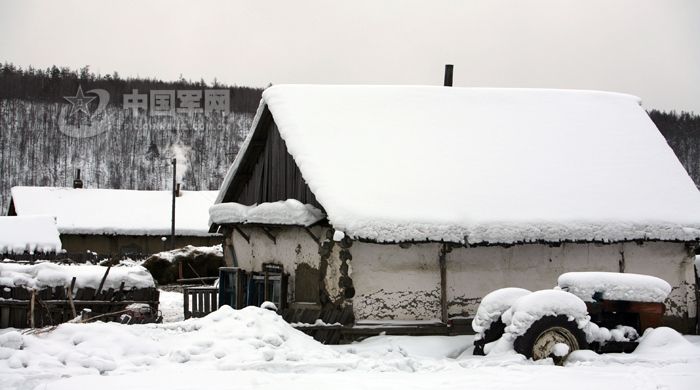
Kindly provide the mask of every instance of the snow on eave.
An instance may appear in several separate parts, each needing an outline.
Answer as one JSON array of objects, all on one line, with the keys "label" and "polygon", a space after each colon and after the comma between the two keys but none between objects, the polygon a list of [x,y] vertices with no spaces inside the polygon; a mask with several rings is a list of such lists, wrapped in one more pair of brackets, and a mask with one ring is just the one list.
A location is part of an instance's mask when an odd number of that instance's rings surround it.
[{"label": "snow on eave", "polygon": [[209,210],[210,218],[210,223],[222,225],[229,224],[285,225],[292,225],[308,227],[317,223],[325,218],[325,214],[314,206],[309,204],[303,204],[295,199],[288,199],[284,201],[268,202],[249,206],[231,202],[222,203],[211,206]]},{"label": "snow on eave", "polygon": [[454,247],[489,247],[498,246],[507,248],[520,245],[532,245],[536,244],[545,245],[556,247],[567,244],[607,244],[626,243],[633,242],[637,243],[652,242],[663,242],[693,244],[700,244],[700,238],[696,238],[684,240],[676,239],[640,238],[633,239],[627,238],[612,240],[597,239],[583,240],[566,239],[560,240],[532,240],[526,241],[522,240],[505,242],[491,241],[469,242],[467,239],[459,241],[439,240],[415,240],[393,241],[378,241],[374,239],[358,237],[351,238],[364,243],[369,243],[383,245],[398,245],[407,244],[411,245],[420,244],[443,244],[450,245]]}]

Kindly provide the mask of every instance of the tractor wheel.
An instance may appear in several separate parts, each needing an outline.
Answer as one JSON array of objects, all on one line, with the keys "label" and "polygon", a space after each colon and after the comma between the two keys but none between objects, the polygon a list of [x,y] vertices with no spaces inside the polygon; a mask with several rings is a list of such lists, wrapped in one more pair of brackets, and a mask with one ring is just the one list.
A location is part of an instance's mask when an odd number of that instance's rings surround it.
[{"label": "tractor wheel", "polygon": [[[577,325],[574,321],[569,321],[566,316],[546,316],[533,323],[530,327],[523,335],[516,338],[514,342],[514,347],[515,351],[528,357],[534,360],[538,360],[551,357],[557,365],[561,365],[564,361],[570,352],[581,349],[587,349],[588,347],[585,334]],[[568,348],[568,352],[563,356],[556,356],[554,350],[556,344],[565,344]]]},{"label": "tractor wheel", "polygon": [[474,341],[474,346],[473,355],[477,355],[481,356],[485,355],[484,348],[486,344],[490,343],[499,339],[504,333],[505,328],[505,324],[499,319],[496,321],[492,322],[489,328],[485,332],[483,338]]}]

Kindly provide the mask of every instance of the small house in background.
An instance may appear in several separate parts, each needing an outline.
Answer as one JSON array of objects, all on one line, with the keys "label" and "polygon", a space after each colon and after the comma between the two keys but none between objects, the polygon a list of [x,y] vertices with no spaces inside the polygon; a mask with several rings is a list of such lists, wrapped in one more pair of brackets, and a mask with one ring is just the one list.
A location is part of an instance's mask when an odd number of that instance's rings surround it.
[{"label": "small house in background", "polygon": [[[641,273],[661,277],[674,287],[666,303],[667,324],[683,331],[694,329],[697,316],[694,253],[700,234],[700,193],[640,104],[639,98],[623,94],[589,91],[382,86],[277,86],[266,89],[249,136],[229,171],[210,214],[213,232],[223,233],[226,262],[248,275],[267,274],[271,264],[288,276],[285,294],[277,295],[265,289],[265,297],[282,295],[288,318],[297,321],[314,307],[324,322],[349,324],[390,323],[448,324],[474,315],[481,298],[494,289],[516,285],[533,290],[553,288],[559,274],[569,271],[604,271]],[[246,281],[233,279],[231,292],[247,293],[235,285]]]},{"label": "small house in background", "polygon": [[[8,216],[20,216],[49,215],[55,218],[63,249],[69,255],[82,255],[89,251],[101,256],[144,256],[171,248],[171,229],[172,195],[171,191],[154,191],[44,187],[12,187]],[[220,236],[208,233],[207,211],[214,201],[217,191],[182,191],[176,201],[176,225],[175,248],[187,245],[208,246],[220,243]]]},{"label": "small house in background", "polygon": [[0,255],[4,258],[15,258],[19,259],[40,257],[47,258],[51,258],[62,251],[62,246],[54,217],[38,215],[36,216],[28,216],[18,217],[0,216]]}]

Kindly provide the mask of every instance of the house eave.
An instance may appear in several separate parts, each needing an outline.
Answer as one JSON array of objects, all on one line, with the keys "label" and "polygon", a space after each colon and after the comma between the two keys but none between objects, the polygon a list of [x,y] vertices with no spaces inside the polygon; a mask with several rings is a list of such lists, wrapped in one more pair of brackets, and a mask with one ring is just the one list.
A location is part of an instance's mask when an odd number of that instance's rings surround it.
[{"label": "house eave", "polygon": [[[700,238],[694,239],[670,239],[648,238],[602,239],[564,239],[556,241],[550,240],[524,240],[509,242],[489,242],[485,241],[476,243],[447,241],[448,240],[417,240],[395,241],[382,241],[370,238],[358,237],[350,238],[359,242],[383,245],[403,245],[426,244],[444,244],[456,247],[511,247],[521,245],[536,244],[557,247],[566,244],[595,244],[606,245],[633,242],[640,244],[647,242],[663,242],[682,243],[693,246],[700,246]],[[310,226],[287,224],[240,223],[211,224],[210,232],[219,232],[220,228],[224,227],[235,228],[233,227],[288,228],[292,227],[307,228],[318,226],[333,227],[326,218]]]}]

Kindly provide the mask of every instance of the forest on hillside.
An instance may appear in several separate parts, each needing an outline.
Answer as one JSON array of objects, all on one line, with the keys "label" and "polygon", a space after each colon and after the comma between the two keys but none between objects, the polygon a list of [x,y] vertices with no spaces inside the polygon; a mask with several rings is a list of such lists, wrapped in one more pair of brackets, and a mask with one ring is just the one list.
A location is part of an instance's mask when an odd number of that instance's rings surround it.
[{"label": "forest on hillside", "polygon": [[[232,162],[250,127],[261,96],[261,89],[223,85],[217,82],[207,83],[202,80],[195,82],[182,79],[175,82],[135,78],[123,79],[117,74],[103,76],[90,73],[87,67],[78,71],[55,67],[43,70],[23,69],[7,63],[0,67],[0,204],[3,214],[7,213],[11,187],[20,185],[37,186],[71,186],[77,169],[81,169],[82,179],[86,188],[113,188],[155,190],[172,188],[172,158],[178,157],[178,171],[184,190],[218,189],[228,168]],[[230,111],[173,115],[169,116],[137,115],[122,106],[122,96],[134,89],[146,94],[150,90],[191,90],[228,89],[230,93]],[[107,90],[111,99],[98,120],[109,125],[106,131],[96,136],[83,138],[66,136],[59,128],[72,106],[63,96],[75,96],[79,85],[85,91],[97,88]],[[92,101],[89,106],[92,112],[96,107],[98,102]]]},{"label": "forest on hillside", "polygon": [[[183,190],[218,189],[229,166],[235,157],[249,129],[260,99],[261,89],[222,85],[215,80],[209,83],[202,80],[194,82],[182,79],[172,82],[141,78],[121,78],[116,72],[110,75],[94,75],[87,66],[77,71],[55,66],[46,69],[20,68],[6,62],[0,69],[0,205],[3,215],[7,212],[11,187],[20,185],[39,186],[71,186],[76,169],[81,169],[82,180],[87,188],[113,188],[155,190],[171,188],[172,170],[171,159],[177,157]],[[135,89],[143,93],[153,90],[191,90],[228,89],[230,93],[230,111],[163,116],[137,115],[122,106],[124,95]],[[688,113],[664,112],[652,110],[649,114],[696,184],[700,184],[700,116]],[[102,134],[83,138],[66,136],[59,127],[72,106],[64,96],[75,96],[79,85],[84,90],[104,89],[112,97],[99,118],[107,127]],[[93,111],[98,104],[92,101],[90,107]]]},{"label": "forest on hillside", "polygon": [[647,113],[665,138],[696,185],[700,188],[700,115],[696,115],[686,112],[664,112],[656,110],[651,110]]}]

